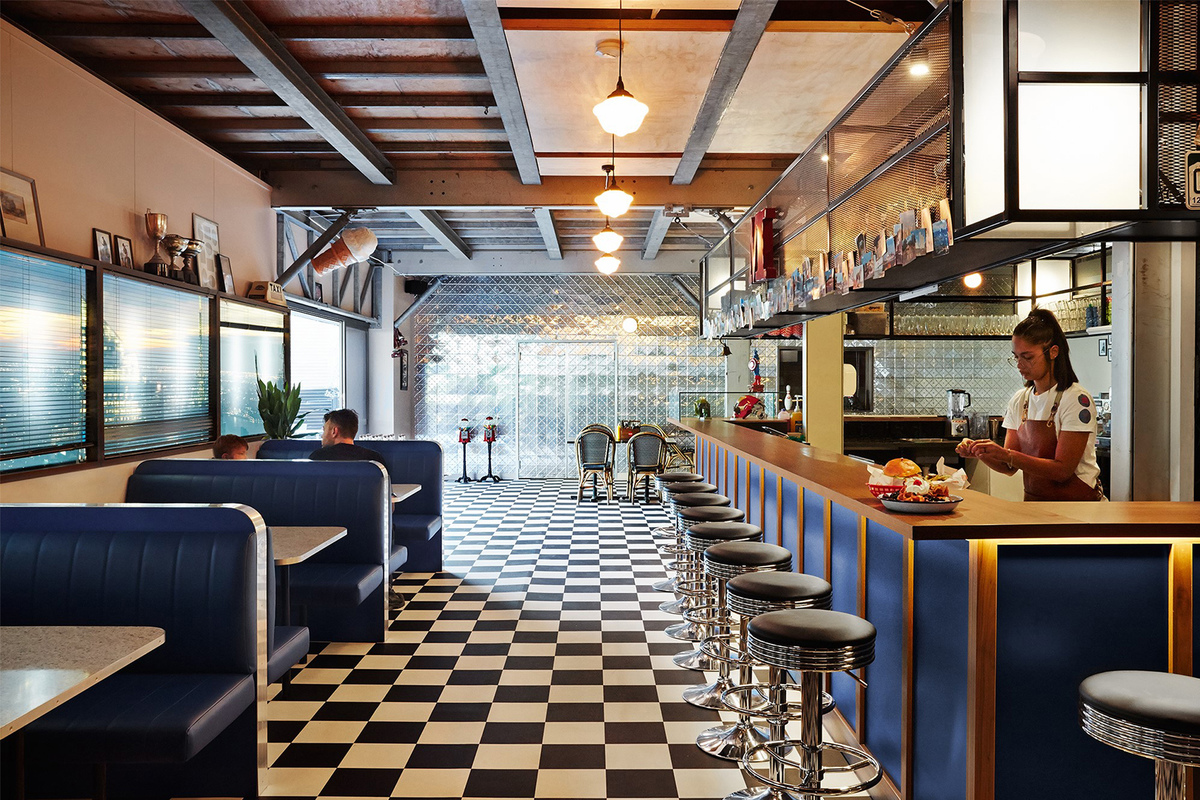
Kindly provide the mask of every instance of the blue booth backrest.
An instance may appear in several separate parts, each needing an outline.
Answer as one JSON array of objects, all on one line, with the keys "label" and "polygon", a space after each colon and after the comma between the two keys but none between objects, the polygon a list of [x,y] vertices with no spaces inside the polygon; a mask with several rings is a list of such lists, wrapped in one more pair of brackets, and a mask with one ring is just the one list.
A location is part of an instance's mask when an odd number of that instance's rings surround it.
[{"label": "blue booth backrest", "polygon": [[[443,515],[443,455],[441,447],[436,442],[421,440],[365,440],[358,443],[380,453],[392,482],[396,484],[408,483],[419,484],[423,487],[417,494],[399,504],[395,509],[396,513],[414,514]],[[304,459],[321,444],[316,439],[264,440],[257,454],[258,459]]]},{"label": "blue booth backrest", "polygon": [[388,535],[390,492],[387,476],[375,462],[349,462],[157,459],[141,462],[127,482],[126,502],[179,502],[242,503],[258,511],[268,526],[338,526],[347,528],[347,536],[312,556],[309,561],[328,563],[382,564]]},{"label": "blue booth backrest", "polygon": [[190,672],[253,674],[256,662],[260,564],[265,575],[266,537],[252,511],[246,508],[179,506],[170,507],[6,505],[0,508],[0,625],[135,625],[161,627],[167,632],[164,644],[126,668],[141,672],[168,673]]}]

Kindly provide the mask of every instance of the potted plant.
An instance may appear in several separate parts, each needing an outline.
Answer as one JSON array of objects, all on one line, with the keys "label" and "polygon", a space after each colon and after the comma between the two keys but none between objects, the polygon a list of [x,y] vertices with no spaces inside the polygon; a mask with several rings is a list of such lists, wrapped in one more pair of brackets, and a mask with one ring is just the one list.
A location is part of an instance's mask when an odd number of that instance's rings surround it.
[{"label": "potted plant", "polygon": [[279,385],[272,383],[265,383],[259,378],[256,369],[259,414],[262,420],[266,436],[271,439],[285,439],[294,437],[308,413],[299,414],[300,400],[300,384],[290,385],[281,381]]}]

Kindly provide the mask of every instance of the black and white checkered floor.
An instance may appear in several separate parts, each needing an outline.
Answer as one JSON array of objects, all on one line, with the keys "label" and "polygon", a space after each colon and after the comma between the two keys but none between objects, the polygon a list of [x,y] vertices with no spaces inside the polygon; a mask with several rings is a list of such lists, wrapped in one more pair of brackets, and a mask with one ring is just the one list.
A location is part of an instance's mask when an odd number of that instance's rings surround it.
[{"label": "black and white checkered floor", "polygon": [[492,485],[447,485],[444,573],[408,576],[402,582],[411,602],[396,614],[384,644],[327,644],[313,657],[286,691],[269,702],[270,795],[300,797],[443,798],[664,798],[709,800],[746,786],[735,764],[709,757],[694,746],[696,734],[717,723],[717,713],[691,707],[680,700],[682,688],[700,682],[701,673],[679,669],[670,658],[687,646],[661,632],[679,619],[657,610],[667,596],[649,587],[665,575],[649,531],[666,520],[657,505],[575,502],[572,486],[560,481],[515,481]]}]

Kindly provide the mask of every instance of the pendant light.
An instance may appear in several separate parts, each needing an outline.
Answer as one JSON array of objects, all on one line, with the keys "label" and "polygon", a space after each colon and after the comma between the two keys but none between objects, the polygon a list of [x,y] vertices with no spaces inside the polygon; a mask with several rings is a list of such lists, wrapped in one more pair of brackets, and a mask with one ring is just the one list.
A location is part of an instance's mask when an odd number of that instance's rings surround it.
[{"label": "pendant light", "polygon": [[611,275],[617,271],[621,264],[620,260],[610,253],[606,253],[594,262],[596,267],[602,274]]},{"label": "pendant light", "polygon": [[624,136],[637,130],[648,113],[648,106],[635,98],[624,87],[622,76],[623,39],[622,20],[623,3],[619,2],[618,19],[618,79],[615,90],[606,99],[594,106],[593,111],[604,131],[617,136]]},{"label": "pendant light", "polygon": [[606,216],[606,224],[603,230],[592,237],[592,240],[601,253],[611,253],[616,251],[620,246],[623,241],[624,237],[612,229]]}]

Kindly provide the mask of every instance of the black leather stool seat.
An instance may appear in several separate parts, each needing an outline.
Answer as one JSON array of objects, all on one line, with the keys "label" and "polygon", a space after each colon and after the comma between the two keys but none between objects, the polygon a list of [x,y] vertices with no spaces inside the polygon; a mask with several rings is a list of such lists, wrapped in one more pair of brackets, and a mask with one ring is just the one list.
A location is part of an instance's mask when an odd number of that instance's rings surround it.
[{"label": "black leather stool seat", "polygon": [[731,500],[725,496],[713,493],[698,493],[694,492],[671,496],[669,500],[682,510],[703,507],[725,507],[731,505]]},{"label": "black leather stool seat", "polygon": [[796,647],[816,649],[831,649],[862,646],[873,642],[876,636],[876,629],[871,623],[857,616],[841,612],[804,609],[778,611],[761,615],[751,620],[748,627],[751,634],[766,642],[787,647]]},{"label": "black leather stool seat", "polygon": [[668,495],[678,495],[690,493],[716,493],[718,489],[716,485],[699,481],[691,481],[687,482],[663,483],[660,489]]},{"label": "black leather stool seat", "polygon": [[772,611],[798,607],[830,608],[832,588],[827,581],[807,574],[775,571],[746,573],[733,578],[727,583],[728,601],[731,610],[743,616],[755,616]]},{"label": "black leather stool seat", "polygon": [[737,541],[748,540],[761,541],[763,534],[762,528],[753,524],[742,522],[704,522],[694,524],[689,530],[690,535],[704,538],[719,539],[723,541]]},{"label": "black leather stool seat", "polygon": [[681,507],[678,513],[686,529],[695,523],[710,522],[738,522],[744,520],[744,513],[738,509],[728,506],[728,498],[723,498],[726,503],[722,506],[712,505],[704,507]]},{"label": "black leather stool seat", "polygon": [[666,472],[656,477],[664,484],[680,482],[698,482],[703,481],[703,476],[699,474],[691,472]]},{"label": "black leather stool seat", "polygon": [[1080,703],[1113,718],[1146,728],[1198,737],[1197,745],[1200,749],[1200,678],[1177,674],[1146,671],[1111,671],[1090,676],[1081,683],[1079,689]]},{"label": "black leather stool seat", "polygon": [[792,555],[790,551],[777,545],[745,541],[723,543],[709,548],[705,552],[706,560],[721,563],[753,568],[776,568],[780,565],[786,565],[790,568]]}]

